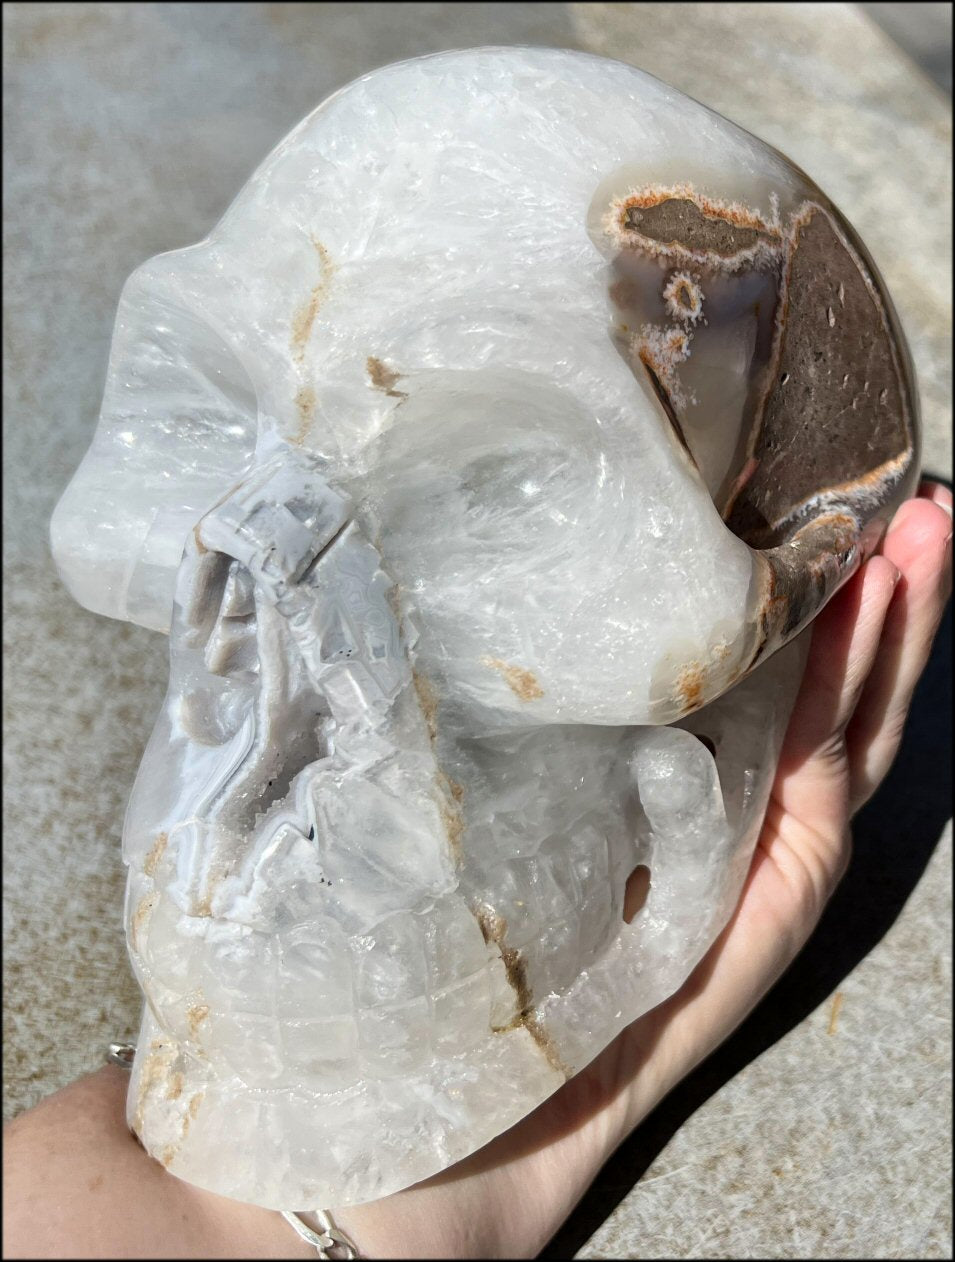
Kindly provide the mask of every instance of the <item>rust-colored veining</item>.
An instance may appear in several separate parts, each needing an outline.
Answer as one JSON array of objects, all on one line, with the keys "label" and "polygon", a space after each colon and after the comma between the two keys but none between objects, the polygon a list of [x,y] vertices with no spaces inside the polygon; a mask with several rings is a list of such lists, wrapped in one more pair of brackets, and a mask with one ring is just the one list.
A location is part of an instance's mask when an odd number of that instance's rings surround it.
[{"label": "rust-colored veining", "polygon": [[465,828],[465,822],[461,805],[464,794],[463,788],[449,777],[439,766],[436,772],[436,779],[439,796],[439,808],[452,853],[456,863],[460,862],[462,855],[461,841]]},{"label": "rust-colored veining", "polygon": [[130,938],[133,949],[138,951],[141,946],[141,936],[159,896],[154,890],[142,898],[136,908],[131,919],[130,930]]},{"label": "rust-colored veining", "polygon": [[677,413],[677,406],[682,403],[682,394],[674,369],[673,360],[660,355],[650,340],[643,337],[635,342],[636,357],[644,367],[650,384],[681,448],[694,468],[698,467]]},{"label": "rust-colored veining", "polygon": [[671,275],[663,289],[662,296],[672,318],[694,324],[699,320],[703,312],[704,294],[697,280],[684,272],[676,272]]},{"label": "rust-colored veining", "polygon": [[312,243],[319,257],[321,272],[320,280],[312,287],[308,299],[294,311],[291,322],[291,347],[294,359],[298,364],[303,360],[307,344],[310,338],[315,319],[326,296],[335,271],[335,267],[325,246],[320,242],[313,239]]},{"label": "rust-colored veining", "polygon": [[[212,862],[204,875],[200,888],[197,892],[197,900],[189,914],[198,918],[213,918],[215,914],[213,910],[213,902],[223,881],[229,876],[229,864],[220,859]],[[260,787],[260,792],[265,790],[265,778],[263,777]]]},{"label": "rust-colored veining", "polygon": [[383,392],[388,396],[402,399],[407,398],[407,393],[394,388],[403,375],[387,365],[380,359],[374,356],[369,356],[366,360],[366,368],[373,387]]},{"label": "rust-colored veining", "polygon": [[474,912],[486,944],[494,943],[500,954],[507,980],[515,995],[515,1014],[506,1025],[492,1027],[492,1033],[502,1034],[520,1028],[527,1030],[552,1067],[567,1079],[572,1075],[560,1058],[551,1038],[544,1028],[533,1006],[533,998],[526,971],[526,964],[519,950],[511,947],[506,943],[507,925],[505,919],[486,906],[481,906]]},{"label": "rust-colored veining", "polygon": [[429,679],[413,667],[412,678],[421,712],[426,724],[436,761],[435,780],[438,807],[447,838],[452,859],[457,866],[461,863],[463,852],[461,842],[466,827],[461,805],[464,790],[447,775],[438,763],[435,748],[437,737],[438,694]]},{"label": "rust-colored veining", "polygon": [[192,1096],[189,1101],[186,1113],[182,1116],[181,1142],[187,1137],[191,1123],[196,1117],[205,1092],[200,1091]]},{"label": "rust-colored veining", "polygon": [[289,440],[297,446],[303,445],[308,437],[315,416],[316,402],[316,395],[313,387],[303,384],[298,390],[295,397],[296,426]]},{"label": "rust-colored veining", "polygon": [[742,204],[705,196],[686,183],[672,186],[650,186],[613,200],[606,222],[608,230],[621,246],[640,249],[647,254],[732,267],[762,257],[771,258],[779,252],[783,234],[777,222]]},{"label": "rust-colored veining", "polygon": [[482,659],[483,664],[498,671],[503,677],[510,688],[521,701],[528,702],[541,698],[545,695],[534,674],[525,668],[509,664],[497,658],[486,657]]},{"label": "rust-colored veining", "polygon": [[660,329],[647,324],[633,340],[633,349],[640,361],[668,386],[668,392],[674,396],[674,402],[678,397],[678,387],[675,379],[678,366],[690,357],[690,334],[676,326]]},{"label": "rust-colored veining", "polygon": [[176,1057],[175,1049],[172,1045],[155,1038],[152,1042],[139,1071],[137,1101],[133,1119],[133,1128],[138,1134],[142,1133],[145,1108],[149,1096],[153,1091],[158,1091],[167,1080]]},{"label": "rust-colored veining", "polygon": [[676,691],[685,712],[697,709],[704,703],[704,691],[705,673],[702,665],[698,662],[693,662],[684,666],[677,678],[676,685]]},{"label": "rust-colored veining", "polygon": [[301,362],[319,307],[325,286],[321,283],[313,287],[307,302],[297,309],[293,316],[291,343],[294,357],[297,362]]},{"label": "rust-colored veining", "polygon": [[412,668],[412,675],[413,682],[421,710],[426,723],[431,741],[435,740],[437,732],[437,723],[436,725],[438,699],[434,688],[430,681],[416,669]]},{"label": "rust-colored veining", "polygon": [[199,1027],[208,1016],[210,1009],[207,1003],[194,1002],[187,1008],[186,1015],[192,1039],[197,1039]]},{"label": "rust-colored veining", "polygon": [[464,789],[465,788],[442,772],[441,774],[447,782],[449,789],[454,800],[460,803],[463,799],[464,795]]},{"label": "rust-colored veining", "polygon": [[506,942],[507,922],[490,908],[482,906],[477,913],[477,918],[485,943],[493,943],[498,947],[505,969],[508,983],[514,992],[516,1003],[516,1013],[507,1026],[495,1027],[495,1032],[502,1032],[515,1028],[523,1023],[524,1018],[532,1006],[532,992],[527,980],[525,963],[519,951],[508,946]]},{"label": "rust-colored veining", "polygon": [[453,857],[456,862],[460,862],[461,854],[461,841],[464,831],[464,821],[461,811],[454,802],[449,803],[446,799],[442,799],[439,804],[441,816]]},{"label": "rust-colored veining", "polygon": [[[176,1144],[168,1144],[162,1149],[159,1159],[162,1165],[168,1169],[188,1135],[191,1123],[196,1117],[204,1095],[203,1090],[192,1095],[185,1110],[181,1115],[181,1120],[179,1140]],[[177,1073],[172,1076],[172,1080],[176,1085],[176,1091],[170,1089],[166,1099],[175,1099],[180,1097],[184,1080],[182,1073]]]},{"label": "rust-colored veining", "polygon": [[148,876],[152,878],[168,844],[168,832],[162,831],[158,835],[151,849],[144,862],[143,867],[144,873]]}]

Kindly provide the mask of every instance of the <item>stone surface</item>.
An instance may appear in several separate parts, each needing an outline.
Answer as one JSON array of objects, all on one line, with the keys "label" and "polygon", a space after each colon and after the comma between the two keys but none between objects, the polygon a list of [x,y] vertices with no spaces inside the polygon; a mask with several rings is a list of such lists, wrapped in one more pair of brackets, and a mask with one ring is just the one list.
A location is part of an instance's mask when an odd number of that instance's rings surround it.
[{"label": "stone surface", "polygon": [[[800,667],[800,641],[679,728],[506,723],[486,732],[449,686],[438,692],[404,606],[399,625],[378,553],[349,517],[355,507],[329,489],[315,460],[280,450],[198,524],[177,579],[169,695],[137,778],[124,827],[128,933],[134,964],[149,1001],[130,1088],[129,1118],[148,1150],[179,1176],[216,1191],[273,1207],[350,1203],[395,1191],[469,1153],[525,1114],[591,1059],[627,1021],[671,993],[726,920],[745,874]],[[640,864],[649,868],[653,883],[643,908],[625,921],[627,877]]]},{"label": "stone surface", "polygon": [[[406,61],[361,78],[318,107],[268,157],[204,243],[144,263],[123,289],[97,434],[52,518],[53,555],[68,587],[90,609],[164,630],[175,577],[170,688],[133,791],[124,831],[129,949],[148,1004],[130,1087],[129,1118],[147,1150],[182,1179],[273,1208],[348,1204],[395,1192],[465,1156],[521,1118],[683,981],[730,916],[750,860],[806,645],[787,645],[864,556],[918,475],[918,416],[908,359],[892,307],[861,245],[822,193],[773,151],[665,85],[619,62],[556,50],[490,48]],[[628,877],[649,871],[645,905],[626,916]]]},{"label": "stone surface", "polygon": [[[174,27],[153,8],[31,6],[28,46],[7,44],[12,101],[28,102],[29,117],[7,145],[25,143],[24,158],[7,178],[18,208],[8,221],[8,243],[23,240],[29,223],[31,249],[10,255],[22,269],[8,340],[8,383],[8,464],[8,620],[7,924],[18,927],[7,951],[23,987],[15,1012],[8,1005],[7,1110],[14,1110],[96,1060],[96,1045],[131,1028],[133,998],[114,938],[94,941],[82,880],[102,881],[101,906],[117,906],[116,837],[123,799],[161,691],[159,675],[126,674],[124,663],[155,661],[148,635],[72,612],[69,642],[42,633],[59,625],[63,598],[35,563],[44,548],[43,521],[88,439],[118,286],[134,264],[160,247],[187,243],[212,224],[246,169],[319,96],[313,67],[327,54],[339,82],[379,61],[437,46],[503,38],[598,43],[609,29],[614,51],[689,88],[765,136],[772,132],[850,213],[891,281],[919,363],[928,427],[927,466],[947,470],[945,356],[932,352],[946,340],[945,234],[933,245],[934,218],[921,216],[911,251],[897,252],[874,194],[883,186],[904,222],[914,222],[913,189],[935,205],[947,195],[945,113],[875,32],[837,5],[822,25],[797,6],[783,6],[778,26],[748,25],[748,6],[643,6],[628,25],[615,6],[510,6],[506,30],[493,6],[458,6],[449,28],[435,9],[418,29],[392,26],[388,10],[365,6],[359,26],[348,6],[251,8],[223,27],[218,10],[182,9]],[[934,1033],[948,982],[931,971],[944,956],[933,902],[912,898],[894,931],[870,957],[914,967],[908,986],[894,993],[864,967],[852,975],[862,1004],[879,998],[884,1045],[922,1049],[907,1061],[905,1094],[890,1062],[867,1055],[863,1080],[852,1078],[851,1099],[862,1103],[843,1119],[844,1176],[838,1184],[814,1157],[815,1130],[784,1102],[825,1071],[828,1042],[814,1043],[808,1022],[755,1063],[738,1062],[740,1091],[766,1072],[782,1086],[769,1144],[803,1158],[784,1222],[765,1199],[753,1195],[738,1218],[725,1218],[724,1184],[705,1171],[707,1161],[728,1171],[741,1160],[753,1184],[764,1149],[752,1143],[741,1158],[707,1121],[721,1116],[722,1091],[684,1124],[689,1166],[654,1186],[653,1213],[640,1217],[640,1190],[613,1215],[613,1223],[639,1222],[642,1238],[678,1254],[696,1246],[695,1224],[706,1222],[728,1250],[748,1256],[841,1256],[843,1246],[889,1256],[948,1256],[945,1202],[924,1171],[946,1167],[937,1085],[945,1081],[946,1041]],[[873,945],[900,908],[946,815],[936,791],[947,733],[943,726],[908,764],[909,786],[894,788],[890,813],[905,823],[905,844],[869,819],[849,888],[858,901],[839,909],[854,925],[859,952]],[[140,139],[162,100],[174,119],[191,81],[203,85],[204,116],[165,164],[145,165]],[[749,59],[756,55],[778,90],[722,71],[706,50],[728,33]],[[841,974],[815,959],[820,980],[768,1024],[779,1033],[839,984]],[[904,1135],[878,1181],[865,1176],[865,1157],[889,1132]],[[72,928],[60,942],[51,939],[40,905]],[[921,885],[945,900],[941,867],[933,863]],[[49,429],[25,418],[53,416],[63,448],[48,443]],[[801,89],[818,75],[841,86],[837,93]],[[305,54],[312,72],[300,82],[286,63]],[[826,958],[853,965],[836,932]],[[67,253],[72,287],[62,288],[63,242],[83,243]],[[894,1188],[907,1199],[906,1225],[892,1215]],[[869,155],[887,150],[897,155],[874,175]],[[64,797],[64,746],[77,778]],[[875,836],[884,863],[878,880],[869,860]],[[49,92],[50,76],[71,84],[69,93]],[[60,971],[76,980],[66,995],[54,979]],[[339,39],[347,31],[352,64],[346,68]],[[177,179],[183,159],[196,165],[188,181]],[[27,969],[31,952],[41,952],[44,970]],[[653,1148],[654,1134],[645,1129],[639,1152]],[[605,1182],[598,1222],[612,1202]],[[125,22],[123,40],[110,38],[114,22]],[[911,739],[926,742],[930,732],[916,724]],[[927,705],[947,686],[944,670]],[[909,1000],[913,988],[920,996],[916,1021]],[[124,783],[102,777],[104,761]],[[20,470],[31,469],[30,499]],[[42,186],[47,206],[30,202]],[[256,96],[256,75],[269,90]]]}]

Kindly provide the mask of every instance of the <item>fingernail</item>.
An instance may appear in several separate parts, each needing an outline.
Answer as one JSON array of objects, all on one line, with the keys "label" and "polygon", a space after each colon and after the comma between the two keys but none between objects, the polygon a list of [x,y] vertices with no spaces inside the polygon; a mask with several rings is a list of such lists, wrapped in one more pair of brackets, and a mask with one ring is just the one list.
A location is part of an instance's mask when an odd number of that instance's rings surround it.
[{"label": "fingernail", "polygon": [[897,567],[892,566],[890,578],[890,586],[887,600],[891,601],[894,597],[895,592],[900,582],[902,576],[900,571]]}]

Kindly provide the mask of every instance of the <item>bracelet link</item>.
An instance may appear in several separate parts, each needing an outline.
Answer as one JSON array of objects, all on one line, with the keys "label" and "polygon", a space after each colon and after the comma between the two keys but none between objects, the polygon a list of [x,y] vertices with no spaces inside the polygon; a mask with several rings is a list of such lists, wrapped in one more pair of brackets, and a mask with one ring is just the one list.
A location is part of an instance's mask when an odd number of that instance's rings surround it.
[{"label": "bracelet link", "polygon": [[337,1262],[351,1262],[360,1256],[350,1239],[334,1225],[330,1215],[327,1211],[311,1211],[319,1225],[319,1231],[314,1230],[299,1214],[291,1211],[282,1211],[282,1215],[300,1237],[315,1248],[319,1257]]}]

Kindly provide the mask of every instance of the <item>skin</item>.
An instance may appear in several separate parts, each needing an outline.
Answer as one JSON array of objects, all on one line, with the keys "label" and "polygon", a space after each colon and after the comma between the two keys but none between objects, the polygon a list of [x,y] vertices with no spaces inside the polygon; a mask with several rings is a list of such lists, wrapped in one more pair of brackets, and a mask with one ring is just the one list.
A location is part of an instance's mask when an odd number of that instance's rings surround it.
[{"label": "skin", "polygon": [[[730,1034],[788,966],[807,940],[850,860],[850,816],[876,791],[896,755],[916,682],[924,669],[951,587],[952,495],[939,484],[926,483],[898,512],[880,550],[833,599],[814,624],[811,653],[750,872],[732,921],[679,993],[628,1027],[595,1061],[521,1123],[445,1173],[387,1199],[334,1214],[364,1257],[533,1257],[556,1231],[612,1152],[683,1077]],[[125,1126],[126,1072],[107,1066],[42,1102],[6,1127],[4,1153],[4,1256],[10,1258],[287,1258],[316,1256],[278,1214],[211,1195],[178,1180],[149,1158]]]}]

